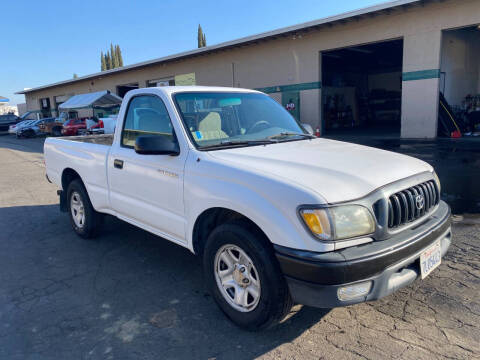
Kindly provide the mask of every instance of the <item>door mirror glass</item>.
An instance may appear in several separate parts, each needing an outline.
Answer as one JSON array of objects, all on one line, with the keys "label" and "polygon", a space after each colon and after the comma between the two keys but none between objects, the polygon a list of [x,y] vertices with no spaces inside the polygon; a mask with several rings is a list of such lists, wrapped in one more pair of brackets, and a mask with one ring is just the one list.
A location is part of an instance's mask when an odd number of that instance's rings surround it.
[{"label": "door mirror glass", "polygon": [[311,135],[314,135],[314,131],[311,125],[307,123],[303,123],[301,124],[304,129]]},{"label": "door mirror glass", "polygon": [[170,138],[162,135],[149,135],[145,136],[139,136],[136,138],[134,148],[136,153],[140,154],[149,155],[170,155],[177,156],[180,152],[179,147],[177,142]]}]

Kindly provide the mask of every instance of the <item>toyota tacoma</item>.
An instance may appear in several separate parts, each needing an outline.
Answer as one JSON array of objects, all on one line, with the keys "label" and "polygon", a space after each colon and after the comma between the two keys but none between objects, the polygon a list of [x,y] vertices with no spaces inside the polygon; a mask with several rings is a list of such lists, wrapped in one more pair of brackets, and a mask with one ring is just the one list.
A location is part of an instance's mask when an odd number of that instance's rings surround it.
[{"label": "toyota tacoma", "polygon": [[85,239],[98,235],[104,214],[109,214],[188,249],[202,258],[206,283],[219,307],[237,325],[250,330],[258,330],[279,322],[295,303],[324,308],[338,307],[378,299],[429,275],[439,265],[451,242],[450,208],[440,197],[440,182],[431,165],[414,158],[377,149],[313,136],[309,126],[299,123],[277,102],[261,92],[235,88],[187,86],[137,89],[127,93],[123,100],[114,134],[46,139],[44,149],[47,178],[59,186],[60,209],[68,212],[74,232]]}]

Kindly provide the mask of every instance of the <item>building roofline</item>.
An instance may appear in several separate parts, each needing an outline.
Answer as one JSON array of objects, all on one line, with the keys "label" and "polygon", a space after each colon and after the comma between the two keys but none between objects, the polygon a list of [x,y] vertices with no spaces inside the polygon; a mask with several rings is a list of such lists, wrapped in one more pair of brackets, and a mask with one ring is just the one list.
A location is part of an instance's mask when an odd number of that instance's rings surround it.
[{"label": "building roofline", "polygon": [[351,11],[332,16],[277,29],[213,45],[174,54],[121,67],[91,74],[42,86],[31,88],[16,92],[15,94],[24,94],[58,86],[70,84],[104,76],[129,71],[135,69],[196,56],[212,53],[216,51],[243,45],[277,37],[329,24],[340,21],[345,21],[365,15],[384,11],[425,1],[426,0],[396,0],[386,2],[372,6]]}]

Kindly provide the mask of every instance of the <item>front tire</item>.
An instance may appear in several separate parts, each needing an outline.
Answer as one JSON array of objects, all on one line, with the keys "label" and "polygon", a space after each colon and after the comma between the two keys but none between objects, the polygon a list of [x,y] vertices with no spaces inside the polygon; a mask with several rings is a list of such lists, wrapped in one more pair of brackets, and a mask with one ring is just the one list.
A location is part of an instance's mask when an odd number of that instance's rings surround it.
[{"label": "front tire", "polygon": [[275,325],[288,314],[293,304],[287,285],[274,254],[270,244],[263,234],[255,230],[250,223],[241,221],[223,224],[214,229],[207,240],[204,253],[204,271],[207,284],[212,295],[220,308],[236,325],[247,330],[256,331]]},{"label": "front tire", "polygon": [[76,234],[85,239],[93,238],[97,236],[101,228],[103,221],[103,215],[94,210],[83,183],[77,179],[70,182],[67,192],[68,207],[72,226]]}]

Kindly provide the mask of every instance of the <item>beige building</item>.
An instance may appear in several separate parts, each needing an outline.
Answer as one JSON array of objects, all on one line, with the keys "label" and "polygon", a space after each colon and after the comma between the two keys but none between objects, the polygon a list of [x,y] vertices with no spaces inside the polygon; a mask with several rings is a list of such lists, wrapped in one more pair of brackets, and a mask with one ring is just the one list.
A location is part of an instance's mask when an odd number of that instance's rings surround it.
[{"label": "beige building", "polygon": [[269,94],[288,108],[297,119],[310,124],[324,133],[351,132],[355,131],[370,134],[381,132],[400,135],[405,138],[435,138],[438,132],[439,93],[443,92],[451,107],[458,108],[464,106],[466,96],[480,93],[480,0],[398,0],[372,7],[195,50],[22,91],[25,97],[28,110],[41,110],[47,115],[57,115],[57,106],[73,95],[104,90],[108,90],[122,97],[128,90],[140,87],[187,84],[229,86],[259,89]]}]

